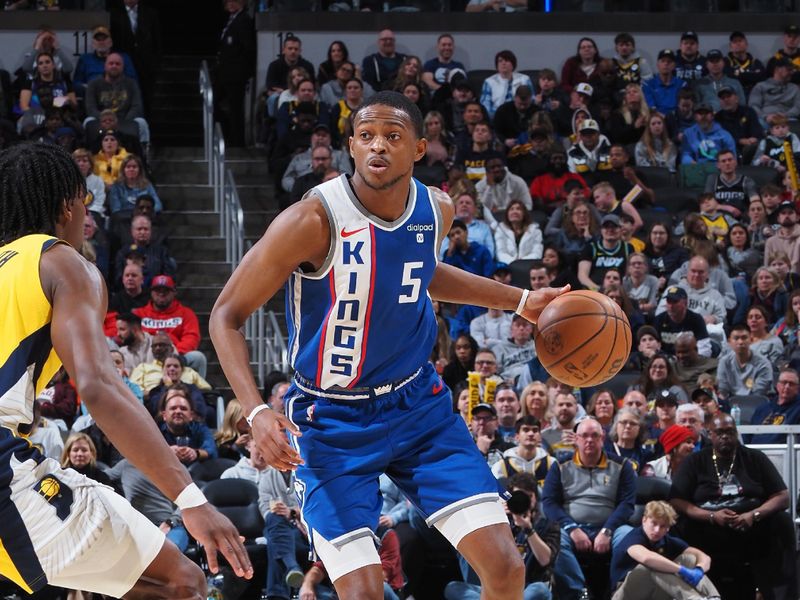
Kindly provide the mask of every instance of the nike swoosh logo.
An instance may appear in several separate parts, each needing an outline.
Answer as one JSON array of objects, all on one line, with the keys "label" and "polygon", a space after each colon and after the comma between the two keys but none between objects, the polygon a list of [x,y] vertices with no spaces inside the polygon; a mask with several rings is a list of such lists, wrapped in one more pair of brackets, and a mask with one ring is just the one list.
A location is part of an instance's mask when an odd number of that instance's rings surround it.
[{"label": "nike swoosh logo", "polygon": [[432,389],[433,395],[438,395],[436,394],[440,393],[443,388],[443,384],[440,379],[439,384],[434,384]]},{"label": "nike swoosh logo", "polygon": [[345,228],[342,228],[341,233],[341,237],[346,238],[351,236],[368,228],[366,227],[362,227],[362,228],[351,231],[345,231]]}]

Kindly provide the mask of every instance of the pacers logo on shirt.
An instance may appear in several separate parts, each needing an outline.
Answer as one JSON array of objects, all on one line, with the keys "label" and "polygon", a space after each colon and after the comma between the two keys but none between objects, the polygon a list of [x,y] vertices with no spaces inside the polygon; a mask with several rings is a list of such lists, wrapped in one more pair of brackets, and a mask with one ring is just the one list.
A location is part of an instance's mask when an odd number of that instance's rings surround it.
[{"label": "pacers logo on shirt", "polygon": [[50,504],[55,507],[56,515],[63,521],[69,516],[73,500],[73,493],[71,489],[53,475],[47,475],[37,482],[32,488]]}]

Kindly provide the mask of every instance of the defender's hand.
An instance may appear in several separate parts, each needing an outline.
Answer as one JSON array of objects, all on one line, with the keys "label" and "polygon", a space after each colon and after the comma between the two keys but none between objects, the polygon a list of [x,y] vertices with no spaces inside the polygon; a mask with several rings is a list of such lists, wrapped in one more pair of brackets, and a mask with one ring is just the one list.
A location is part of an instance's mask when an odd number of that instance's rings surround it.
[{"label": "defender's hand", "polygon": [[284,416],[272,410],[262,410],[254,419],[251,432],[256,444],[263,453],[268,464],[282,471],[293,471],[304,462],[297,451],[289,444],[285,431],[287,430],[293,435],[298,437],[302,435],[295,425]]},{"label": "defender's hand", "polygon": [[535,324],[539,317],[542,311],[549,302],[555,298],[571,290],[569,285],[559,288],[544,288],[540,290],[530,291],[525,307],[521,316]]},{"label": "defender's hand", "polygon": [[210,571],[215,574],[219,571],[217,552],[221,552],[235,572],[237,576],[249,579],[253,577],[253,569],[239,533],[227,517],[218,512],[209,502],[193,508],[186,509],[181,512],[181,517],[187,530],[198,542],[204,546]]}]

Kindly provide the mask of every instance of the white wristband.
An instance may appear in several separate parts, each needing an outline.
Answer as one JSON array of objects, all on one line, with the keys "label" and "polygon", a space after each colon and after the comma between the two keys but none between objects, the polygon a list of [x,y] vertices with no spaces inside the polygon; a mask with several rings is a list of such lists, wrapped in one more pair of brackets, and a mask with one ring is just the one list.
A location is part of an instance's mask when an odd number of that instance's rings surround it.
[{"label": "white wristband", "polygon": [[193,482],[186,486],[174,501],[175,505],[181,510],[193,508],[201,505],[207,503],[207,500],[200,488]]},{"label": "white wristband", "polygon": [[530,292],[526,289],[522,290],[522,295],[518,305],[515,311],[516,314],[521,315],[523,311],[527,301]]},{"label": "white wristband", "polygon": [[265,404],[261,404],[254,408],[251,412],[246,418],[247,423],[251,428],[253,425],[253,421],[256,415],[260,412],[264,410],[270,410],[269,405]]}]

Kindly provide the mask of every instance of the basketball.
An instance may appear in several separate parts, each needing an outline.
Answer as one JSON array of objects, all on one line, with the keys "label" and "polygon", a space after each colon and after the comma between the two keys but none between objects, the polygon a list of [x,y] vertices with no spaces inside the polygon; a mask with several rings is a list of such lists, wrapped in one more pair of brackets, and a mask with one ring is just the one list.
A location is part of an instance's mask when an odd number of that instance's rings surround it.
[{"label": "basketball", "polygon": [[535,344],[538,357],[546,371],[560,381],[575,387],[585,387],[598,385],[610,379],[619,372],[626,362],[631,349],[632,335],[628,319],[617,303],[601,293],[585,290],[567,292],[554,299],[544,308],[538,320]]}]

